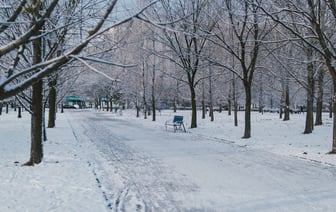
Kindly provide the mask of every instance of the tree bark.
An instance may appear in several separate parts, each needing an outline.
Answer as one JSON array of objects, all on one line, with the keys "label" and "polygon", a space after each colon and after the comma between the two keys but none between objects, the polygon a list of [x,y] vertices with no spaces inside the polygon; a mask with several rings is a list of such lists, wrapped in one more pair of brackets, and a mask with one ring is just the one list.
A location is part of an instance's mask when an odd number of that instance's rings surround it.
[{"label": "tree bark", "polygon": [[[154,53],[153,58],[153,62],[152,79],[152,96],[151,101],[152,99],[151,103],[152,109],[152,121],[156,121],[156,105],[155,90],[155,86],[156,70],[156,59],[155,61],[156,57]],[[155,52],[155,41],[153,38],[153,49]]]},{"label": "tree bark", "polygon": [[334,154],[336,154],[336,109],[335,111],[336,105],[336,78],[334,78],[333,81],[334,91],[332,92],[334,92],[332,101],[333,103],[333,136],[332,151],[329,153]]},{"label": "tree bark", "polygon": [[56,113],[56,87],[55,89],[56,84],[56,80],[51,80],[49,83],[49,100],[48,98],[49,108],[48,125],[47,127],[49,128],[53,128],[55,127]]},{"label": "tree bark", "polygon": [[[231,116],[232,114],[232,104],[231,95],[229,95],[228,100],[228,116]],[[222,107],[220,104],[219,112],[222,112],[221,107]]]},{"label": "tree bark", "polygon": [[[203,79],[202,84],[202,103],[201,101],[202,107],[202,119],[205,119],[206,115],[206,111],[205,96],[205,84]],[[203,74],[204,76],[204,71]]]},{"label": "tree bark", "polygon": [[32,108],[31,121],[31,145],[30,158],[28,162],[24,165],[31,165],[38,164],[42,161],[43,155],[43,122],[43,117],[42,113],[43,109],[43,104],[42,100],[43,94],[43,82],[41,79],[40,81],[36,83],[33,86],[32,97],[31,110]]},{"label": "tree bark", "polygon": [[333,114],[333,98],[331,98],[329,104],[329,118],[332,118]]},{"label": "tree bark", "polygon": [[21,114],[22,110],[21,112],[21,107],[18,107],[18,118],[22,118],[22,112]]},{"label": "tree bark", "polygon": [[237,128],[238,124],[238,105],[236,101],[234,104],[234,126],[236,126]]},{"label": "tree bark", "polygon": [[244,85],[246,97],[245,104],[245,127],[244,134],[243,138],[246,139],[251,137],[251,84],[247,82],[245,82]]},{"label": "tree bark", "polygon": [[238,104],[237,100],[236,87],[236,80],[234,76],[233,77],[232,84],[233,92],[233,96],[234,112],[234,126],[238,126]]},{"label": "tree bark", "polygon": [[145,74],[145,63],[143,60],[142,67],[142,81],[143,97],[142,95],[143,101],[143,107],[144,119],[147,119],[147,108],[146,93],[146,89]]},{"label": "tree bark", "polygon": [[139,118],[140,116],[140,107],[138,106],[136,106],[136,117]]},{"label": "tree bark", "polygon": [[283,121],[286,121],[290,120],[290,106],[289,91],[289,85],[288,78],[286,78],[285,94],[285,102],[284,117]]},{"label": "tree bark", "polygon": [[178,94],[179,90],[179,82],[180,81],[176,80],[176,88],[174,98],[173,109],[174,111],[172,112],[176,113],[177,112],[177,108],[179,101],[178,103],[179,94],[178,96],[179,92]]},{"label": "tree bark", "polygon": [[213,121],[214,121],[214,116],[213,105],[213,101],[212,86],[212,72],[210,68],[209,75],[210,75],[209,78],[209,112],[210,120]]},{"label": "tree bark", "polygon": [[110,112],[114,111],[113,110],[113,100],[111,96],[109,100],[111,101],[109,101],[110,107],[109,113]]},{"label": "tree bark", "polygon": [[[136,99],[136,106],[135,104],[136,110],[136,117],[139,118],[140,116],[140,108],[138,99]],[[137,96],[136,98],[138,98]]]},{"label": "tree bark", "polygon": [[[308,83],[307,92],[307,105],[306,122],[305,127],[304,134],[308,134],[312,133],[314,124],[313,119],[313,111],[314,85],[314,66],[312,62],[309,62],[308,66],[307,67],[307,79]],[[313,57],[312,56],[312,51],[311,49],[307,51],[308,57],[309,58]]]},{"label": "tree bark", "polygon": [[152,105],[151,103],[152,107],[152,121],[156,121],[156,105],[155,100],[156,102],[155,97],[153,94],[152,99]]},{"label": "tree bark", "polygon": [[191,124],[191,128],[197,128],[197,113],[196,100],[196,96],[195,89],[193,85],[193,83],[189,83],[190,90],[191,94],[191,103],[192,111]]},{"label": "tree bark", "polygon": [[[32,112],[31,117],[31,145],[30,160],[24,165],[32,165],[41,163],[43,156],[43,121],[44,123],[43,114],[43,80],[41,79],[36,82],[32,87],[32,97],[31,108]],[[33,52],[32,60],[32,64],[39,64],[42,60],[42,38],[38,38],[32,41],[32,54]],[[38,36],[40,35],[40,31],[36,29],[35,35]],[[36,9],[40,10],[41,9],[37,4]],[[33,14],[37,16],[39,14]]]},{"label": "tree bark", "polygon": [[109,98],[107,94],[106,96],[106,102],[105,100],[106,106],[106,110],[108,113],[110,109],[109,104]]},{"label": "tree bark", "polygon": [[324,75],[324,71],[325,70],[321,69],[318,74],[318,82],[317,88],[318,86],[316,108],[316,113],[315,126],[318,126],[323,124],[322,118],[323,100],[323,89]]},{"label": "tree bark", "polygon": [[259,113],[262,113],[263,115],[264,105],[264,96],[263,81],[263,76],[264,75],[260,74],[259,90]]},{"label": "tree bark", "polygon": [[206,106],[205,101],[203,98],[201,103],[202,105],[202,119],[205,119],[206,115]]}]

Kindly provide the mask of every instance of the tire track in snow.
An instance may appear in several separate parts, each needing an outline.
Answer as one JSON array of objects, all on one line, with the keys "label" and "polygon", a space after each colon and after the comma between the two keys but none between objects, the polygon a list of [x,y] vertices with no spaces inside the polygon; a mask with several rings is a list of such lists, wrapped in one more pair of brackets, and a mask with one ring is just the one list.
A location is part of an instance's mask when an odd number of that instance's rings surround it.
[{"label": "tire track in snow", "polygon": [[[174,199],[172,193],[183,190],[186,192],[195,191],[197,188],[185,179],[176,179],[175,173],[168,173],[170,169],[159,161],[144,153],[134,150],[125,143],[129,138],[125,135],[120,135],[113,132],[109,127],[109,122],[113,121],[120,122],[113,125],[127,125],[123,127],[129,127],[129,122],[108,119],[107,123],[106,117],[98,118],[95,113],[92,117],[86,120],[76,121],[76,124],[80,124],[84,131],[84,135],[88,137],[91,141],[101,153],[106,160],[110,162],[110,166],[109,170],[101,170],[107,167],[97,167],[94,175],[98,176],[99,182],[106,192],[102,194],[111,204],[112,211],[129,211],[131,207],[135,211],[156,211],[160,210],[169,211],[183,211],[181,203]],[[106,183],[113,183],[113,175],[119,175],[123,182],[123,186],[118,188],[116,193],[116,187],[112,185],[106,185]]]},{"label": "tire track in snow", "polygon": [[[119,191],[115,201],[116,208],[120,208],[121,211],[125,211],[127,207],[129,198],[131,199],[135,197],[138,201],[143,203],[141,207],[140,203],[135,208],[144,208],[144,211],[151,210],[147,208],[161,209],[165,208],[168,211],[178,211],[178,209],[174,207],[175,203],[172,202],[168,204],[164,202],[168,202],[173,198],[168,195],[169,186],[163,185],[158,177],[152,181],[143,176],[149,175],[152,179],[153,176],[158,176],[164,173],[164,168],[162,168],[147,156],[134,152],[127,146],[120,141],[128,139],[114,134],[108,130],[101,126],[99,126],[101,135],[98,140],[104,140],[104,138],[108,138],[109,142],[104,142],[97,144],[94,139],[97,139],[97,134],[89,135],[89,132],[96,132],[99,130],[88,131],[87,128],[88,136],[106,158],[108,160],[112,162],[114,167],[122,177],[124,182],[124,186],[123,190]],[[93,128],[97,126],[92,125],[88,128]],[[160,193],[161,197],[154,194],[156,193]],[[152,191],[156,187],[159,187],[156,191]],[[146,173],[149,169],[151,173]],[[157,190],[161,188],[161,193]],[[142,180],[148,181],[146,183]]]},{"label": "tire track in snow", "polygon": [[[100,188],[102,190],[102,194],[104,199],[107,203],[107,208],[112,210],[112,208],[113,210],[111,201],[106,193],[102,188],[102,185],[100,180],[94,168],[92,168],[92,172],[96,180],[98,188]],[[89,167],[90,167],[93,165],[89,162],[91,161],[87,161]]]},{"label": "tire track in snow", "polygon": [[[106,202],[106,207],[111,210],[113,209],[112,206],[111,200],[110,199],[107,195],[105,191],[104,191],[102,187],[101,182],[95,170],[92,166],[91,162],[89,161],[87,161],[88,166],[91,167],[92,167],[92,173],[95,178],[97,185],[97,187],[101,190],[102,194],[103,197]],[[68,123],[71,128],[71,130],[77,143],[79,143],[79,139],[75,131],[72,123],[67,116],[67,119]]]}]

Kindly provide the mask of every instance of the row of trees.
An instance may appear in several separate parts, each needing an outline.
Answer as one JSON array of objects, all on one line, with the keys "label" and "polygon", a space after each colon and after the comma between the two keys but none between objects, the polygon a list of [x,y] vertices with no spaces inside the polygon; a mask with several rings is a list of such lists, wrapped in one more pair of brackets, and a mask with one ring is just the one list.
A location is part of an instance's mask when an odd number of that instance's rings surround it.
[{"label": "row of trees", "polygon": [[43,157],[44,119],[44,110],[47,100],[50,108],[48,126],[52,128],[55,124],[55,113],[56,105],[60,100],[55,97],[64,95],[60,89],[71,89],[70,76],[77,77],[82,71],[84,65],[94,71],[98,71],[86,61],[97,61],[101,63],[111,63],[107,61],[99,61],[96,56],[111,49],[106,49],[102,46],[95,46],[95,42],[100,40],[114,28],[129,21],[143,11],[134,12],[130,15],[121,14],[118,12],[120,7],[118,0],[104,1],[86,1],[48,0],[44,1],[36,0],[2,0],[0,6],[0,37],[0,57],[1,63],[0,78],[0,100],[16,97],[14,98],[31,113],[31,147],[30,158],[25,165],[32,165],[40,163]]},{"label": "row of trees", "polygon": [[[306,100],[307,113],[305,134],[313,131],[313,114],[314,100],[320,112],[327,92],[333,107],[336,103],[336,98],[332,98],[335,92],[336,74],[334,63],[336,54],[334,49],[336,16],[336,6],[333,1],[315,0],[296,0],[282,1],[244,0],[240,1],[228,0],[194,0],[184,1],[176,0],[136,1],[129,4],[123,9],[117,4],[122,1],[114,0],[110,1],[20,0],[13,1],[3,0],[0,9],[0,58],[1,62],[0,99],[15,97],[32,115],[31,129],[32,135],[31,156],[26,165],[33,165],[41,162],[43,155],[42,149],[44,102],[49,101],[50,128],[55,125],[54,121],[56,104],[67,91],[75,88],[72,79],[86,80],[81,89],[88,95],[96,96],[109,95],[116,88],[122,91],[125,101],[132,102],[138,110],[142,107],[146,115],[150,104],[153,121],[158,103],[173,101],[175,109],[180,101],[189,102],[192,112],[191,128],[197,127],[197,106],[208,105],[212,113],[215,104],[233,106],[236,115],[238,108],[238,101],[244,100],[245,122],[244,138],[251,137],[251,105],[255,103],[261,109],[266,106],[282,105],[285,113],[284,119],[289,120],[289,109],[302,91],[306,92]],[[336,119],[334,114],[334,124],[332,153],[336,153]],[[92,76],[88,71],[104,77],[106,83],[102,83],[102,78]],[[316,124],[322,124],[319,115]],[[130,6],[139,5],[137,10]]]},{"label": "row of trees", "polygon": [[[139,109],[139,101],[145,113],[149,105],[153,110],[153,120],[155,120],[155,107],[163,102],[175,102],[188,99],[192,111],[191,128],[197,127],[197,120],[196,111],[198,106],[207,105],[212,113],[214,106],[226,105],[238,110],[239,101],[244,101],[243,107],[245,111],[245,127],[243,138],[251,138],[251,105],[258,105],[261,110],[266,107],[279,107],[284,120],[289,120],[290,109],[300,110],[304,107],[307,112],[304,133],[311,133],[316,125],[322,125],[322,111],[328,103],[330,112],[335,105],[334,90],[335,76],[334,63],[335,55],[334,50],[336,15],[336,9],[333,1],[312,0],[308,2],[299,0],[283,1],[243,0],[245,1],[217,0],[213,1],[199,0],[181,1],[161,0],[139,17],[142,21],[135,21],[132,26],[131,33],[125,40],[124,52],[119,52],[130,62],[139,64],[136,68],[124,70],[120,80],[123,85],[124,97],[135,104]],[[334,128],[332,153],[336,153],[336,128]],[[316,110],[315,124],[313,115]]]}]

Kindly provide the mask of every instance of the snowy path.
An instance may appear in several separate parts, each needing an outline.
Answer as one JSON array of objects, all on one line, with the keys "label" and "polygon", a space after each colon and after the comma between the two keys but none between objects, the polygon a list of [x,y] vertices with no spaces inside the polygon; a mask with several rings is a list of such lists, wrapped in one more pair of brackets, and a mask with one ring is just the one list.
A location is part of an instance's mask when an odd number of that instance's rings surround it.
[{"label": "snowy path", "polygon": [[179,133],[165,132],[161,126],[152,128],[106,113],[98,112],[74,111],[67,115],[78,141],[83,147],[92,149],[91,155],[82,156],[88,158],[88,164],[93,168],[93,174],[97,176],[97,182],[108,205],[113,211],[333,211],[336,206],[336,167],[316,163],[278,155],[203,136],[190,133]]}]

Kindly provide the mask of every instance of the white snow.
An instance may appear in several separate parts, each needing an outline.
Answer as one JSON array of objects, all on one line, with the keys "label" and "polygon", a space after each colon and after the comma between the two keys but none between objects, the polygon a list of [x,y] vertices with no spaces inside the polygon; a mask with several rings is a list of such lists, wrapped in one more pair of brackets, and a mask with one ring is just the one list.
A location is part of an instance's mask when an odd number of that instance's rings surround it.
[{"label": "white snow", "polygon": [[[331,150],[332,120],[328,118],[328,114],[324,114],[324,125],[315,128],[314,133],[307,135],[303,134],[305,114],[293,114],[290,121],[283,122],[276,113],[252,113],[252,139],[241,139],[243,132],[243,113],[239,113],[239,127],[233,127],[233,116],[228,116],[227,112],[215,113],[215,121],[211,123],[209,117],[202,119],[198,113],[198,129],[189,129],[190,111],[163,111],[157,114],[157,121],[151,121],[151,116],[146,119],[135,117],[135,111],[130,110],[124,111],[122,116],[107,112],[91,110],[67,110],[63,113],[57,113],[56,129],[47,129],[48,139],[44,144],[44,158],[42,163],[33,167],[21,166],[29,159],[30,145],[30,115],[25,111],[21,120],[14,111],[0,116],[0,143],[0,211],[226,211],[334,211],[336,206],[336,155],[325,154]],[[172,118],[176,114],[183,115],[188,133],[165,131],[164,121]]]}]

